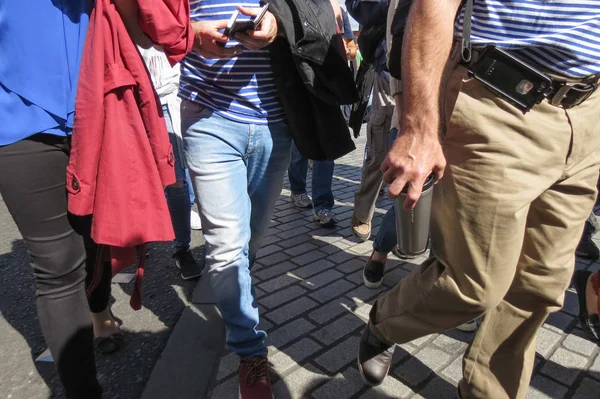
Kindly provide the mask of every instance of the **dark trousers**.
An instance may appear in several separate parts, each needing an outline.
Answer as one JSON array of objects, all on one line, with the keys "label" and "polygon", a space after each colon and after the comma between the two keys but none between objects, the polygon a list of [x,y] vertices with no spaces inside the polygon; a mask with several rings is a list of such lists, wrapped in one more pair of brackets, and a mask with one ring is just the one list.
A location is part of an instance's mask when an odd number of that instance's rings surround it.
[{"label": "dark trousers", "polygon": [[[67,139],[48,135],[39,134],[11,145],[0,147],[0,193],[19,230],[30,253],[37,286],[37,306],[42,332],[55,361],[67,398],[101,398],[102,389],[97,379],[93,343],[93,330],[89,312],[91,306],[97,312],[106,309],[110,293],[110,273],[102,273],[101,279],[88,307],[85,289],[86,271],[86,248],[90,253],[88,264],[92,268],[97,252],[97,247],[89,237],[89,220],[74,217],[68,214],[65,181],[70,147]],[[88,230],[86,240],[79,234]]]}]

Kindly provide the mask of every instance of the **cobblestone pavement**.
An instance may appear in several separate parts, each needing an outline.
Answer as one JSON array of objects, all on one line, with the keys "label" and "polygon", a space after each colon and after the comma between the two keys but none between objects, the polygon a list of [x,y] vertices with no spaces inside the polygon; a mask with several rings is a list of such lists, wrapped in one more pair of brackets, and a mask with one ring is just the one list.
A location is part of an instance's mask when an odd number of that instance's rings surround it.
[{"label": "cobblestone pavement", "polygon": [[[355,363],[359,337],[373,302],[379,294],[391,287],[425,258],[406,263],[392,256],[387,263],[384,287],[374,290],[366,288],[362,282],[362,268],[372,249],[372,240],[361,244],[352,236],[349,228],[355,191],[359,184],[364,145],[364,134],[358,142],[356,151],[336,162],[333,187],[336,203],[334,211],[339,221],[338,226],[332,229],[321,228],[312,218],[311,211],[295,209],[290,201],[287,183],[276,205],[274,217],[253,273],[263,326],[269,334],[268,343],[273,371],[272,376],[276,398],[455,398],[457,383],[461,376],[461,358],[473,334],[456,331],[425,337],[397,348],[390,374],[382,386],[372,389],[362,383]],[[572,288],[567,292],[564,309],[550,317],[538,334],[536,364],[528,398],[598,398],[600,394],[600,352],[598,346],[586,338],[576,321],[578,306],[575,292]],[[229,352],[222,359],[212,398],[237,398],[237,357]],[[380,196],[373,225],[375,233],[385,211],[392,203]],[[578,259],[577,269],[597,270],[600,264]]]}]

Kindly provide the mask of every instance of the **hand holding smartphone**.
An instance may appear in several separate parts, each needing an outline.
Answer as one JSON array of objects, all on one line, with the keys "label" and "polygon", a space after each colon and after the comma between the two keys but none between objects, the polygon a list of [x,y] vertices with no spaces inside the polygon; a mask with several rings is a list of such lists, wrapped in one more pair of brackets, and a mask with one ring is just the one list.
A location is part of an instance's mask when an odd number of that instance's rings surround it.
[{"label": "hand holding smartphone", "polygon": [[[259,27],[267,12],[270,4],[265,4],[260,10],[257,16],[250,19],[244,20],[239,20],[240,13],[237,9],[232,15],[228,22],[223,34],[229,38],[233,38],[236,33],[256,30]],[[218,42],[219,46],[224,46],[227,44],[222,42]]]}]

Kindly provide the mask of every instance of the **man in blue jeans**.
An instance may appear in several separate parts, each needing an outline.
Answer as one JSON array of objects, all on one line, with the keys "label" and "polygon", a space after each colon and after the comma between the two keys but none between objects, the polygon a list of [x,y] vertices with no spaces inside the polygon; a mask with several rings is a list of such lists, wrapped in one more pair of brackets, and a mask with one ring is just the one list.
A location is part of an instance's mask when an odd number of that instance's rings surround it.
[{"label": "man in blue jeans", "polygon": [[292,145],[291,156],[291,161],[288,170],[288,176],[290,184],[291,196],[295,206],[299,208],[309,208],[313,205],[313,218],[323,226],[330,227],[334,226],[337,222],[331,210],[334,204],[334,199],[332,191],[332,184],[334,168],[335,165],[333,161],[313,161],[312,168],[312,191],[313,199],[312,202],[306,191],[306,181],[308,166],[308,159],[300,154],[295,145]]}]

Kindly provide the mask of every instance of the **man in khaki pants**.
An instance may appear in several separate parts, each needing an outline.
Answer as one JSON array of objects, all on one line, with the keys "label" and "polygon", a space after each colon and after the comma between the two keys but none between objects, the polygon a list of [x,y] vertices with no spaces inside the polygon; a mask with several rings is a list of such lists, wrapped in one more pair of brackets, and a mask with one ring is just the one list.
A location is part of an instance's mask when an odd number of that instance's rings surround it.
[{"label": "man in khaki pants", "polygon": [[[458,387],[461,398],[525,398],[534,362],[536,332],[551,312],[560,309],[574,268],[574,253],[586,219],[594,204],[600,164],[597,154],[600,146],[600,92],[593,89],[600,73],[600,36],[591,28],[600,22],[600,5],[591,6],[583,0],[543,1],[495,1],[491,8],[486,0],[477,0],[473,11],[471,39],[475,60],[482,49],[492,42],[530,65],[553,76],[553,91],[548,97],[525,113],[497,95],[476,80],[469,78],[466,67],[460,64],[460,48],[452,44],[461,38],[464,9],[460,13],[455,25],[452,17],[459,9],[462,0],[414,0],[404,39],[402,66],[404,110],[401,132],[381,168],[393,198],[408,184],[408,193],[404,208],[411,208],[419,198],[424,180],[432,171],[438,178],[432,210],[432,257],[376,301],[361,340],[358,358],[360,372],[367,383],[374,385],[381,383],[389,370],[394,346],[433,333],[443,332],[484,314],[482,324],[464,359],[464,376]],[[560,7],[577,9],[577,19],[568,19],[570,10],[561,15]],[[579,93],[585,90],[594,91],[588,98]],[[565,82],[578,83],[573,91]]]}]

